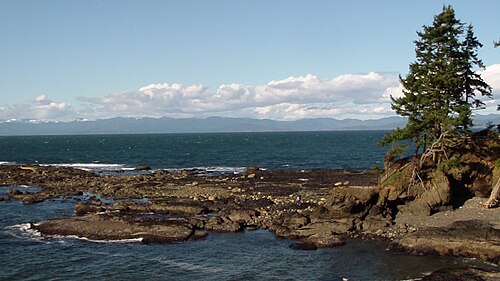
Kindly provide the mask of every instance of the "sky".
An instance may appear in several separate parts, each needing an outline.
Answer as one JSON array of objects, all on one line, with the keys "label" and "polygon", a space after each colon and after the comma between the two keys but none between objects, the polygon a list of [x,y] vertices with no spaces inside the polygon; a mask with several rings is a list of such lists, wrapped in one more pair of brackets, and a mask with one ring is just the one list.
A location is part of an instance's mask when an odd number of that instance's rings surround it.
[{"label": "sky", "polygon": [[457,1],[419,0],[356,0],[352,1],[234,0],[191,1],[111,0],[32,0],[0,0],[0,120],[17,119],[68,121],[78,119],[98,119],[116,117],[207,117],[211,116],[263,118],[282,120],[323,117],[338,118],[377,119],[394,115],[390,108],[390,95],[397,96],[401,94],[398,76],[407,74],[409,64],[415,60],[414,41],[424,25],[432,25],[433,16],[441,12],[443,5],[452,5],[459,20],[474,27],[475,34],[484,45],[478,53],[487,69],[481,70],[483,79],[493,87],[494,100],[487,100],[487,109],[477,113],[484,114],[496,112],[496,104],[500,102],[500,48],[493,48],[493,42],[500,39],[500,0]]}]

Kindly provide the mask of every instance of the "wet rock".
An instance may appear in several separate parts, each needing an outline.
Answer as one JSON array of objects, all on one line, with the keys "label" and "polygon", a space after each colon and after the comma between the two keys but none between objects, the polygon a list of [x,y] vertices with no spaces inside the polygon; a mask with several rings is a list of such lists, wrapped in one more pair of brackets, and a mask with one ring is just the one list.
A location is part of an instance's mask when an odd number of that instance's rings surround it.
[{"label": "wet rock", "polygon": [[146,165],[141,165],[136,167],[135,166],[134,170],[139,171],[148,171],[153,169],[150,166]]},{"label": "wet rock", "polygon": [[256,166],[249,166],[247,167],[246,168],[246,175],[255,174],[260,171],[260,168]]},{"label": "wet rock", "polygon": [[81,216],[87,214],[91,214],[100,212],[104,211],[104,209],[100,207],[102,206],[95,204],[83,203],[80,203],[76,204],[74,209],[77,216]]},{"label": "wet rock", "polygon": [[331,247],[335,247],[344,245],[346,243],[338,236],[334,235],[330,233],[317,233],[306,238],[303,240],[307,243],[311,243],[315,245],[316,247],[320,248]]},{"label": "wet rock", "polygon": [[201,240],[205,239],[208,235],[208,232],[204,231],[196,230],[198,231],[195,231],[189,239],[190,240]]},{"label": "wet rock", "polygon": [[317,250],[318,248],[314,243],[310,242],[307,242],[304,241],[300,242],[292,243],[290,246],[290,248],[297,250]]},{"label": "wet rock", "polygon": [[18,195],[22,195],[22,192],[17,189],[10,189],[8,190],[7,191],[7,195],[10,197],[14,197]]},{"label": "wet rock", "polygon": [[24,196],[22,200],[20,201],[25,205],[30,205],[32,204],[41,202],[45,200],[46,199],[42,197],[42,198],[36,196],[32,196],[28,195],[29,196]]},{"label": "wet rock", "polygon": [[491,270],[476,268],[459,268],[443,269],[433,272],[420,280],[424,281],[479,281],[477,280],[487,281],[500,280],[500,272]]}]

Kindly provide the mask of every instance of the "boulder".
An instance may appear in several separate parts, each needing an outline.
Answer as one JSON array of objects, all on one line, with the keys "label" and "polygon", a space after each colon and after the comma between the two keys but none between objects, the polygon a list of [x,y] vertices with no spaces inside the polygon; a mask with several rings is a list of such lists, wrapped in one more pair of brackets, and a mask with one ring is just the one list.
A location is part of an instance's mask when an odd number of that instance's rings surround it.
[{"label": "boulder", "polygon": [[354,217],[364,217],[373,205],[377,204],[378,196],[378,189],[372,188],[357,188],[354,187],[350,188],[335,188],[333,189],[323,205],[315,208],[311,214],[311,220],[314,221]]},{"label": "boulder", "polygon": [[208,232],[199,230],[198,230],[193,233],[193,235],[188,239],[191,240],[200,240],[204,239],[208,236]]},{"label": "boulder", "polygon": [[300,242],[292,243],[290,246],[290,248],[298,250],[317,250],[318,248],[314,243],[302,241]]},{"label": "boulder", "polygon": [[256,166],[249,166],[247,167],[246,168],[246,175],[255,174],[260,171],[260,168]]},{"label": "boulder", "polygon": [[150,166],[146,165],[141,165],[136,167],[135,166],[134,170],[139,171],[148,171],[153,169]]},{"label": "boulder", "polygon": [[87,214],[96,213],[104,211],[104,207],[103,209],[100,205],[94,204],[83,203],[79,203],[75,205],[74,209],[77,216],[81,216]]},{"label": "boulder", "polygon": [[26,195],[28,196],[24,196],[21,201],[24,205],[30,205],[36,203],[38,203],[44,201],[45,198],[41,197],[39,197],[32,195]]},{"label": "boulder", "polygon": [[243,209],[233,209],[235,210],[230,210],[229,214],[227,216],[232,222],[236,222],[240,224],[249,225],[253,225],[255,220],[256,215],[257,217],[257,213],[255,210]]},{"label": "boulder", "polygon": [[331,247],[335,247],[340,246],[345,244],[345,242],[340,237],[330,233],[317,233],[306,238],[302,240],[307,243],[311,243],[315,245],[316,247],[320,248]]},{"label": "boulder", "polygon": [[239,231],[243,228],[242,227],[239,223],[230,221],[227,217],[224,221],[224,219],[220,217],[210,217],[206,223],[205,225],[205,229],[208,230],[216,232],[235,232]]},{"label": "boulder", "polygon": [[23,193],[17,189],[10,189],[8,190],[7,191],[7,195],[10,197],[14,197],[18,195],[20,195]]}]

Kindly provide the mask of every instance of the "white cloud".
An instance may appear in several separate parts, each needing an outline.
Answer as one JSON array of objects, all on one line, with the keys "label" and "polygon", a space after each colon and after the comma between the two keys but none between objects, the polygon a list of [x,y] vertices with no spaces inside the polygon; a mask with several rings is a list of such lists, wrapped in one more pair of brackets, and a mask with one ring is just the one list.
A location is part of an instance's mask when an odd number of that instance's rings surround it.
[{"label": "white cloud", "polygon": [[239,116],[238,111],[247,113],[248,117],[283,119],[294,119],[310,117],[341,117],[344,108],[358,107],[362,105],[375,104],[379,106],[388,102],[387,93],[396,92],[399,86],[399,82],[397,78],[384,75],[379,73],[372,72],[367,74],[346,74],[331,79],[323,80],[311,74],[295,77],[290,77],[280,80],[273,80],[264,85],[223,84],[215,91],[210,91],[201,85],[184,86],[180,84],[153,84],[142,87],[137,91],[111,94],[97,99],[86,99],[87,107],[81,112],[91,116],[81,116],[87,118],[91,118],[110,116],[199,116],[224,115],[230,112]]},{"label": "white cloud", "polygon": [[[0,106],[0,119],[28,119],[61,120],[84,118],[94,119],[120,116],[139,117],[158,117],[162,116],[179,117],[199,117],[218,116],[264,118],[287,120],[320,117],[369,119],[395,115],[390,107],[390,97],[399,97],[403,94],[397,75],[371,72],[366,74],[345,74],[329,79],[323,79],[311,74],[271,81],[263,85],[224,84],[212,91],[200,84],[184,86],[178,83],[170,84],[166,83],[150,84],[133,91],[111,94],[96,98],[80,98],[80,103],[77,109],[65,102],[54,102],[45,95],[41,95],[29,102]],[[500,100],[500,64],[494,64],[486,68],[481,74],[484,80],[493,87],[495,100]],[[496,101],[486,100],[490,112],[496,109]]]},{"label": "white cloud", "polygon": [[261,107],[257,107],[253,110],[257,115],[258,118],[262,118],[284,120],[293,120],[305,118],[328,117],[339,117],[345,110],[341,108],[330,108],[321,104],[300,104],[282,103],[279,104]]},{"label": "white cloud", "polygon": [[500,64],[493,64],[493,65],[486,67],[486,68],[482,73],[481,71],[481,76],[485,82],[486,82],[492,87],[495,92],[500,92]]},{"label": "white cloud", "polygon": [[7,105],[0,107],[0,119],[19,119],[42,120],[66,120],[73,119],[75,115],[75,112],[70,104],[62,102],[55,102],[47,98],[47,95],[41,95],[30,101],[11,105]]},{"label": "white cloud", "polygon": [[492,91],[493,99],[485,98],[480,99],[487,105],[485,110],[478,111],[479,114],[485,114],[498,113],[497,106],[500,102],[500,64],[492,64],[494,65],[487,66],[485,70],[480,73],[480,74],[484,81],[492,87]]}]

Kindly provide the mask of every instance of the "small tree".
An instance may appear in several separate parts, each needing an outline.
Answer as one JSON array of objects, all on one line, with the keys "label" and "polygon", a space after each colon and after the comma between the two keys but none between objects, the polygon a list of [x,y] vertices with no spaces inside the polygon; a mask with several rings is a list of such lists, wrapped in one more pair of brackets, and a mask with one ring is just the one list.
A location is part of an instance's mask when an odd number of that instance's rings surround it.
[{"label": "small tree", "polygon": [[392,98],[392,108],[399,115],[408,117],[408,122],[405,128],[398,129],[386,135],[381,143],[386,144],[403,140],[410,140],[414,142],[416,147],[414,155],[417,156],[420,148],[425,152],[431,147],[436,147],[436,143],[441,141],[451,134],[466,134],[468,127],[472,124],[471,119],[472,109],[481,109],[484,105],[477,96],[486,96],[491,97],[491,89],[475,71],[475,68],[485,68],[477,56],[477,51],[482,45],[474,35],[472,25],[464,29],[464,24],[455,18],[455,13],[451,6],[445,6],[440,14],[434,17],[432,26],[424,26],[422,32],[417,32],[420,39],[415,42],[416,61],[410,64],[410,72],[404,77],[400,77],[400,81],[403,87],[403,96],[399,98]]}]

